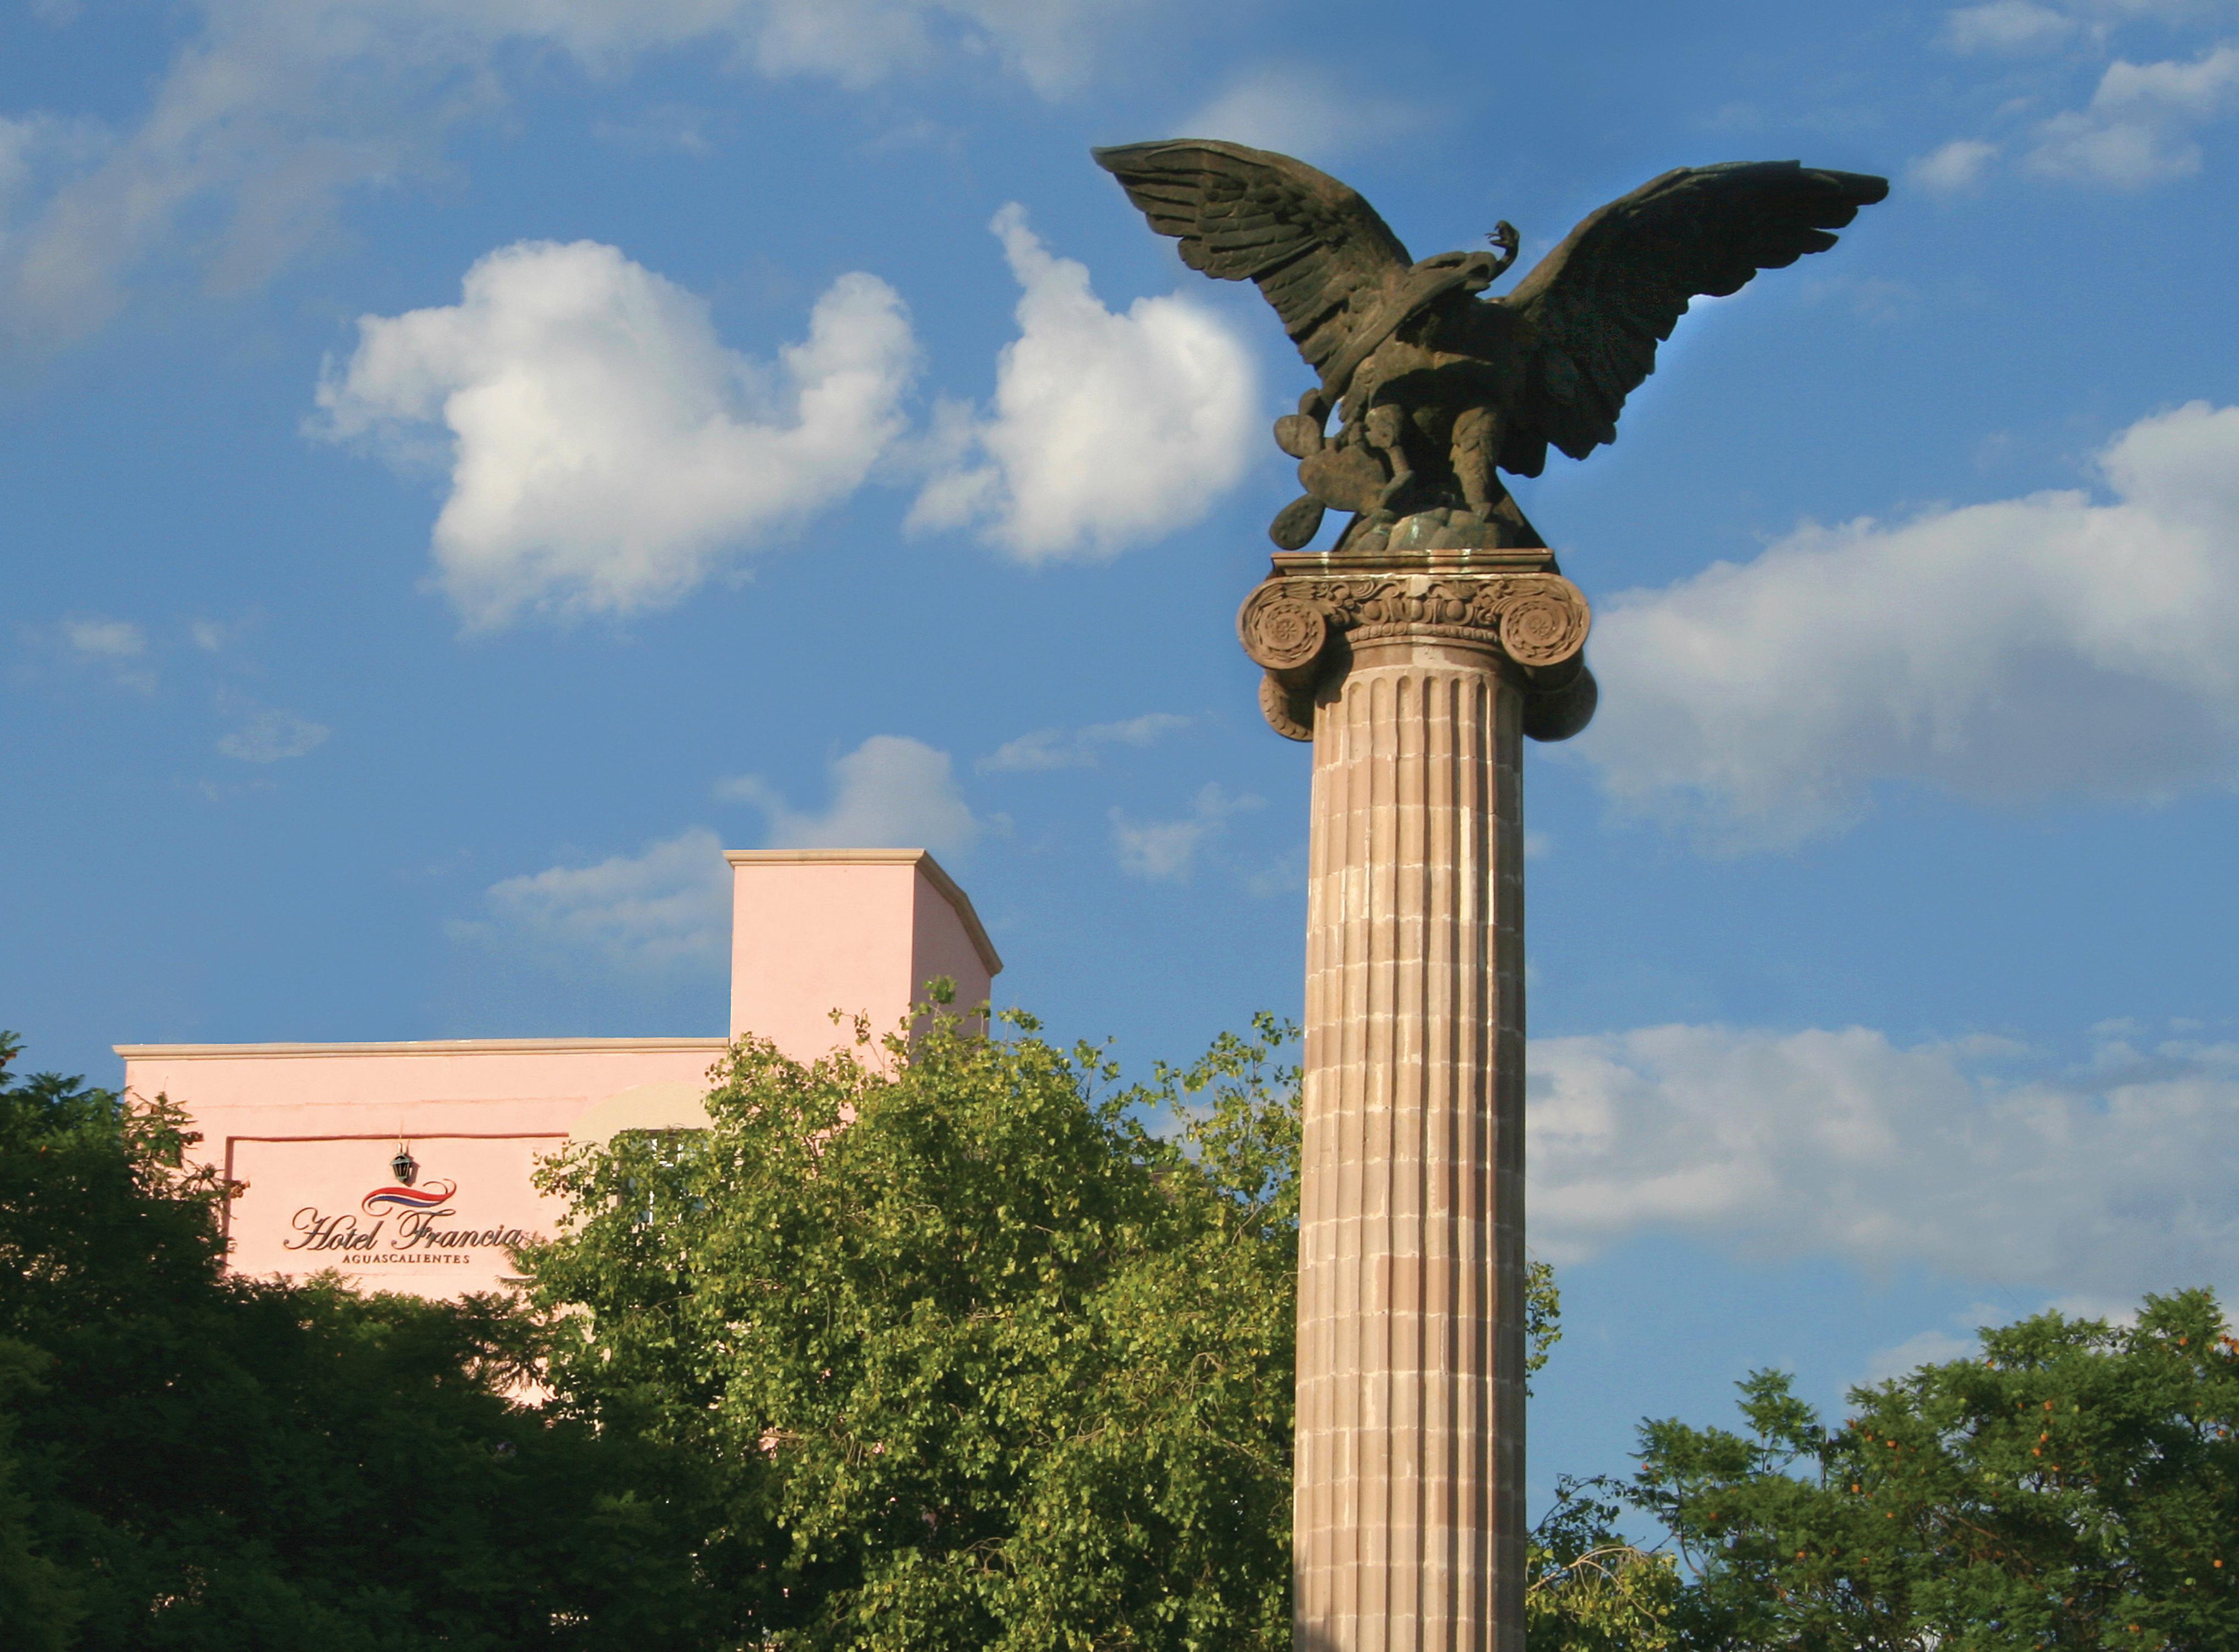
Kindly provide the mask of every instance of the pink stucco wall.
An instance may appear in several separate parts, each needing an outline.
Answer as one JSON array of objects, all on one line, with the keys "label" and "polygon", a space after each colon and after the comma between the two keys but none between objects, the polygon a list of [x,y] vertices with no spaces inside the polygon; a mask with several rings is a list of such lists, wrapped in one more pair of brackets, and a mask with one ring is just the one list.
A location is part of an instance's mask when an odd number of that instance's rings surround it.
[{"label": "pink stucco wall", "polygon": [[[120,1046],[129,1087],[143,1095],[166,1094],[188,1108],[203,1138],[196,1154],[247,1185],[226,1212],[231,1266],[244,1272],[302,1277],[330,1266],[388,1288],[440,1296],[494,1288],[510,1270],[502,1240],[471,1244],[435,1244],[429,1235],[548,1233],[555,1211],[530,1184],[533,1156],[563,1146],[573,1122],[604,1097],[642,1084],[681,1081],[699,1086],[727,1041],[708,1038],[450,1041],[412,1044]],[[398,1200],[364,1209],[367,1198],[395,1182],[389,1162],[402,1140],[420,1164],[420,1190],[453,1186],[441,1216],[423,1218]],[[349,1235],[370,1236],[356,1245],[329,1242]]]},{"label": "pink stucco wall", "polygon": [[[246,1186],[228,1209],[229,1264],[240,1271],[300,1278],[329,1266],[372,1287],[438,1297],[496,1287],[511,1271],[507,1244],[550,1231],[560,1211],[531,1184],[535,1160],[561,1148],[580,1120],[613,1118],[618,1101],[633,1121],[688,1125],[724,1038],[458,1040],[357,1045],[119,1045],[128,1088],[182,1103],[203,1138],[196,1153]],[[758,1032],[798,1059],[811,1060],[853,1039],[828,1012],[866,1013],[880,1032],[897,1025],[932,976],[953,978],[961,1005],[985,1004],[1000,961],[962,892],[923,851],[754,851],[734,853],[733,1034]],[[389,1162],[402,1142],[418,1165],[413,1187],[397,1186]]]},{"label": "pink stucco wall", "polygon": [[731,1025],[734,1035],[751,1032],[771,1039],[788,1053],[804,1060],[854,1042],[853,1017],[867,1015],[874,1038],[894,1030],[933,978],[946,975],[955,982],[960,1006],[986,1005],[1000,962],[964,893],[925,852],[910,850],[732,851],[734,886]]}]

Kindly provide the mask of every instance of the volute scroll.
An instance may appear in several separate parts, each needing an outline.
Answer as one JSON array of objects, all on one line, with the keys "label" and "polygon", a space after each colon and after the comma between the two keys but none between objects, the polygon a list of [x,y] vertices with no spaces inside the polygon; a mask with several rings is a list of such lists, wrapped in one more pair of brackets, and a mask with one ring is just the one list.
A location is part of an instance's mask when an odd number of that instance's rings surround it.
[{"label": "volute scroll", "polygon": [[1534,557],[1500,556],[1492,568],[1472,567],[1468,554],[1426,554],[1367,566],[1345,566],[1341,558],[1297,554],[1277,557],[1275,569],[1246,600],[1237,615],[1237,634],[1246,654],[1264,669],[1260,707],[1271,726],[1288,739],[1311,741],[1315,694],[1323,680],[1349,658],[1348,636],[1421,635],[1465,638],[1483,644],[1510,663],[1525,695],[1525,731],[1538,740],[1562,740],[1581,730],[1591,715],[1596,689],[1582,660],[1591,617],[1586,600],[1542,548]]}]

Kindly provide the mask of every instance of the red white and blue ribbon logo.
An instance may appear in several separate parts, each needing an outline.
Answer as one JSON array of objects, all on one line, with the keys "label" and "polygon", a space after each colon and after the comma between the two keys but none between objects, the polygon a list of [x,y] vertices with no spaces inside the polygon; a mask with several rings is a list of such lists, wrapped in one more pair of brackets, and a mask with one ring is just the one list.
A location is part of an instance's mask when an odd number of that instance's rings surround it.
[{"label": "red white and blue ribbon logo", "polygon": [[439,1207],[453,1198],[458,1186],[455,1182],[434,1181],[419,1187],[393,1185],[378,1188],[366,1195],[362,1203],[362,1209],[369,1215],[385,1210],[429,1211]]}]

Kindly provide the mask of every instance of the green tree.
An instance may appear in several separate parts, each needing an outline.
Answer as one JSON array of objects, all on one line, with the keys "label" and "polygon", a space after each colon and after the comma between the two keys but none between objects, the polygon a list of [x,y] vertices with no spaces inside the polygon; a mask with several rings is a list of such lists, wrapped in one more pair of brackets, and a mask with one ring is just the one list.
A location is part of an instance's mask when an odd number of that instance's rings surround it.
[{"label": "green tree", "polygon": [[4,1071],[17,1045],[0,1037],[0,1619],[10,1647],[246,1652],[315,1646],[335,1652],[705,1646],[688,1543],[703,1525],[688,1473],[624,1430],[608,1436],[508,1401],[535,1356],[534,1327],[502,1304],[358,1297],[331,1284],[297,1290],[223,1277],[215,1211],[226,1192],[214,1177],[183,1169],[189,1137],[180,1111],[47,1075],[19,1080]]},{"label": "green tree", "polygon": [[0,1623],[8,1626],[12,1645],[25,1652],[63,1652],[76,1613],[57,1565],[35,1551],[31,1500],[20,1489],[14,1444],[16,1425],[10,1407],[43,1389],[36,1374],[47,1363],[37,1350],[17,1341],[0,1339]]},{"label": "green tree", "polygon": [[[708,1131],[619,1138],[608,1151],[576,1153],[548,1174],[576,1212],[562,1237],[530,1258],[540,1297],[561,1315],[552,1381],[584,1416],[630,1415],[668,1445],[726,1466],[722,1523],[705,1546],[751,1634],[782,1645],[939,1649],[1286,1646],[1298,1127],[1293,1074],[1273,1065],[1285,1031],[1263,1018],[1250,1038],[1224,1038],[1200,1064],[1127,1090],[1093,1049],[1062,1052],[1034,1037],[973,1038],[946,1021],[914,1042],[803,1066],[753,1039],[736,1045],[708,1102]],[[1177,1139],[1151,1133],[1141,1120],[1161,1112],[1182,1121]]]},{"label": "green tree", "polygon": [[1619,1531],[1623,1489],[1605,1476],[1584,1481],[1565,1476],[1558,1481],[1554,1503],[1529,1536],[1526,1546],[1526,1627],[1529,1652],[1659,1652],[1675,1644],[1674,1616],[1684,1589],[1674,1558],[1669,1553],[1642,1550]]},{"label": "green tree", "polygon": [[[1289,1645],[1289,1534],[1299,1125],[1296,1071],[1279,1060],[1293,1032],[1265,1016],[1186,1069],[1157,1068],[1149,1085],[1126,1088],[1095,1049],[1054,1050],[1024,1017],[1015,1038],[967,1037],[952,1023],[905,1041],[804,1066],[751,1039],[734,1048],[709,1103],[710,1131],[629,1136],[568,1158],[547,1174],[575,1211],[560,1240],[528,1258],[541,1298],[564,1328],[551,1379],[580,1416],[650,1430],[664,1447],[717,1467],[721,1517],[700,1546],[703,1573],[734,1606],[740,1636],[801,1648],[1277,1648]],[[1535,1264],[1528,1298],[1532,1370],[1559,1334],[1559,1302],[1550,1271]],[[1548,1596],[1551,1624],[1613,1621],[1585,1585]]]},{"label": "green tree", "polygon": [[2219,1652],[2239,1644],[2239,1350],[2212,1293],[2197,1290],[2148,1298],[2133,1326],[2049,1313],[1981,1334],[1982,1357],[1923,1367],[1903,1378],[1851,1391],[1855,1416],[1829,1430],[1779,1372],[1757,1372],[1741,1384],[1746,1434],[1663,1421],[1645,1424],[1634,1500],[1668,1524],[1698,1576],[1678,1611],[1685,1645],[1708,1648],[1989,1652],[2113,1647]]}]

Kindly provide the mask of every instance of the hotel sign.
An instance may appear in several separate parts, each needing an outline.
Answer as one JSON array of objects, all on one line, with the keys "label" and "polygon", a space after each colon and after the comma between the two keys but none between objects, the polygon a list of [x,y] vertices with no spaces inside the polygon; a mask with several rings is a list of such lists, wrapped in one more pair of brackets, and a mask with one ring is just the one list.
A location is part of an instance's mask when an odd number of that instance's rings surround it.
[{"label": "hotel sign", "polygon": [[296,1211],[289,1223],[296,1236],[283,1244],[287,1251],[327,1258],[327,1264],[346,1269],[399,1265],[473,1266],[477,1251],[493,1247],[508,1251],[543,1236],[517,1226],[478,1228],[453,1221],[458,1213],[452,1202],[457,1192],[457,1183],[442,1180],[421,1188],[396,1185],[378,1187],[364,1196],[357,1211],[324,1214],[317,1205],[305,1205]]},{"label": "hotel sign", "polygon": [[518,1274],[515,1249],[548,1237],[556,1225],[561,1204],[539,1194],[532,1183],[537,1159],[564,1146],[562,1136],[422,1138],[410,1151],[427,1161],[426,1174],[407,1151],[388,1138],[235,1139],[229,1144],[232,1176],[247,1185],[228,1210],[229,1266],[240,1272],[302,1277],[332,1269],[369,1287],[449,1294],[494,1289]]}]

